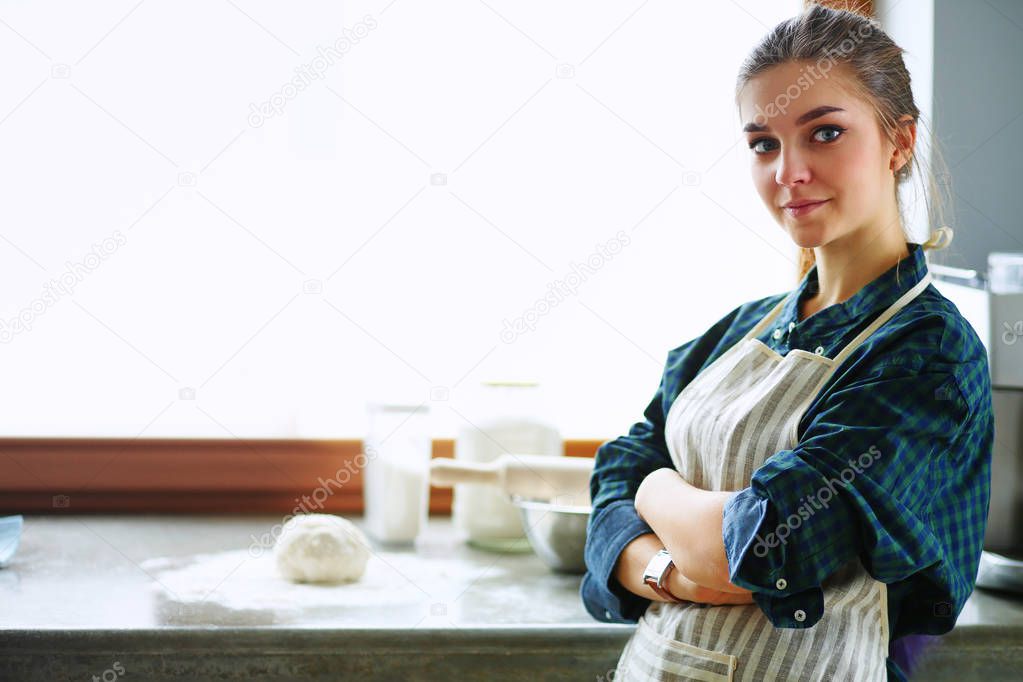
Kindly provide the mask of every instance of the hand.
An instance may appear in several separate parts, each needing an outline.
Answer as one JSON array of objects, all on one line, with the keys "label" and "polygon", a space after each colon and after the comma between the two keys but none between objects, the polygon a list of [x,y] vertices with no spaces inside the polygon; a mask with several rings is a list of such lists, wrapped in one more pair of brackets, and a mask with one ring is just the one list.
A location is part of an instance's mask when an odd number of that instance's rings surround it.
[{"label": "hand", "polygon": [[734,591],[720,591],[705,587],[696,583],[689,579],[676,567],[669,572],[667,588],[669,592],[680,599],[698,603],[715,605],[734,604],[749,604],[754,603],[751,591],[733,586]]}]

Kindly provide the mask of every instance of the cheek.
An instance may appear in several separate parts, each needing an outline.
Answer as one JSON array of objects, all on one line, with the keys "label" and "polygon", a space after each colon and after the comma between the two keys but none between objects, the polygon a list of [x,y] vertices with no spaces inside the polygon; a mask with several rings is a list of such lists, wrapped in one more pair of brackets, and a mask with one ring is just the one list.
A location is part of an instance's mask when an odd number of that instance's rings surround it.
[{"label": "cheek", "polygon": [[876,180],[879,176],[878,169],[879,150],[870,149],[864,146],[846,145],[836,157],[822,172],[827,174],[830,186],[854,189],[858,192],[869,192],[872,185],[876,185]]},{"label": "cheek", "polygon": [[762,200],[774,210],[774,197],[777,191],[774,173],[769,164],[762,164],[754,163],[751,172],[752,180],[757,191]]}]

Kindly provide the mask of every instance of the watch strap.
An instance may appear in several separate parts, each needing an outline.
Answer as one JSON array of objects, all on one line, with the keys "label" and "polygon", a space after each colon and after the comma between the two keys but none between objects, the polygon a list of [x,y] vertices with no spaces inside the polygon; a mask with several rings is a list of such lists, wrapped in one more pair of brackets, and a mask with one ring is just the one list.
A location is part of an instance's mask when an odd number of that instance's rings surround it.
[{"label": "watch strap", "polygon": [[676,602],[681,602],[681,600],[676,597],[665,588],[658,585],[655,582],[651,581],[647,583],[659,596],[669,601]]}]

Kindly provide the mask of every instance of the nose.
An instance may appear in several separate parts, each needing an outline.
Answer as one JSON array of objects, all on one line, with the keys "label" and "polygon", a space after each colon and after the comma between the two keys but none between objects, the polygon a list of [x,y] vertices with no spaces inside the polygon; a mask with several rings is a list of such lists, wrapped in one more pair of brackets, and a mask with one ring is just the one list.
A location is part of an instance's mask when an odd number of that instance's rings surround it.
[{"label": "nose", "polygon": [[809,165],[797,149],[790,148],[787,150],[783,149],[778,156],[778,166],[776,172],[776,182],[783,186],[790,186],[799,183],[808,183],[811,175]]}]

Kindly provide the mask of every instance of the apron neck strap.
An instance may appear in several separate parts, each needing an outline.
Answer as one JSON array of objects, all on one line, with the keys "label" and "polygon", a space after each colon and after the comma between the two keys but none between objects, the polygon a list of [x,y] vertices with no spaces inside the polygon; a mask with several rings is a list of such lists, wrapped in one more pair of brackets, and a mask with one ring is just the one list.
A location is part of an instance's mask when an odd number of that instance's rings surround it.
[{"label": "apron neck strap", "polygon": [[932,279],[932,274],[928,270],[923,278],[911,289],[907,291],[843,348],[834,359],[835,368],[865,340],[907,304],[926,289]]},{"label": "apron neck strap", "polygon": [[794,291],[782,298],[782,300],[770,311],[743,337],[742,341],[744,342],[749,339],[756,337],[775,319],[789,299],[795,293]]},{"label": "apron neck strap", "polygon": [[[867,338],[903,307],[923,291],[932,280],[932,273],[928,270],[920,281],[913,288],[906,292],[851,341],[834,359],[836,366],[850,354]],[[796,289],[780,301],[743,337],[743,341],[756,337],[776,318],[790,297],[796,295]]]}]

